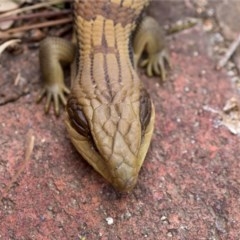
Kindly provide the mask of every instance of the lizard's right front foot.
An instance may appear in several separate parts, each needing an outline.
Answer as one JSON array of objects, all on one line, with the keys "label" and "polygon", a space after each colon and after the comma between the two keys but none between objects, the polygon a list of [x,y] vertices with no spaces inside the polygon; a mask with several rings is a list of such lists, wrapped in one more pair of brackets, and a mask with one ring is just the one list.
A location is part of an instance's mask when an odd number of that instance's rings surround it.
[{"label": "lizard's right front foot", "polygon": [[70,92],[69,88],[67,88],[64,82],[64,75],[62,67],[62,64],[69,64],[73,62],[75,55],[75,45],[63,39],[54,37],[48,37],[41,42],[40,47],[39,53],[40,67],[44,84],[43,88],[38,97],[36,102],[40,102],[46,94],[45,112],[48,113],[50,108],[51,102],[53,102],[55,113],[58,116],[60,112],[60,103],[66,105],[67,100],[65,94],[69,94]]},{"label": "lizard's right front foot", "polygon": [[59,84],[55,83],[57,84],[49,85],[46,84],[40,92],[37,98],[37,103],[41,102],[41,101],[46,95],[45,113],[48,113],[50,108],[51,103],[53,100],[55,114],[58,116],[59,116],[60,110],[60,103],[61,103],[65,106],[67,102],[67,100],[65,94],[69,94],[70,92],[70,90],[64,85],[66,84]]}]

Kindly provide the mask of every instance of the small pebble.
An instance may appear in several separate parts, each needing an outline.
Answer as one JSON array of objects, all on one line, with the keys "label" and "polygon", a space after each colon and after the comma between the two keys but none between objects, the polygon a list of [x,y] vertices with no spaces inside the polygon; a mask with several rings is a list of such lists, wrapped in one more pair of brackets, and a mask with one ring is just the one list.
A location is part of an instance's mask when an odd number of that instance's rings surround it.
[{"label": "small pebble", "polygon": [[106,220],[108,225],[112,225],[113,223],[114,222],[112,217],[107,217]]}]

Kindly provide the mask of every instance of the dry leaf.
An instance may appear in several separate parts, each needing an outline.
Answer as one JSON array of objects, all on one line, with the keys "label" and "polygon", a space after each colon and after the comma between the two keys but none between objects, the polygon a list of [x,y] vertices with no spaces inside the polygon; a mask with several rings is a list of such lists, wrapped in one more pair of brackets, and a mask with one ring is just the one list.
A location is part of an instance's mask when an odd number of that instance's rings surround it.
[{"label": "dry leaf", "polygon": [[222,125],[223,125],[227,127],[231,133],[236,134],[240,134],[240,108],[239,103],[237,99],[233,97],[229,100],[227,102],[223,109],[223,112],[221,113],[222,121],[221,119]]},{"label": "dry leaf", "polygon": [[6,42],[4,42],[4,43],[0,45],[0,57],[2,53],[8,46],[9,46],[13,44],[15,44],[21,41],[18,39],[13,39],[15,40],[10,40]]},{"label": "dry leaf", "polygon": [[[1,0],[0,3],[0,13],[2,12],[6,12],[19,8],[20,5],[21,4],[14,1],[8,0]],[[8,29],[12,26],[14,22],[13,20],[8,20],[10,21],[6,21],[0,22],[0,30],[4,30]]]},{"label": "dry leaf", "polygon": [[16,9],[20,6],[19,5],[17,2],[9,0],[1,0],[0,3],[0,13],[3,12],[5,12]]}]

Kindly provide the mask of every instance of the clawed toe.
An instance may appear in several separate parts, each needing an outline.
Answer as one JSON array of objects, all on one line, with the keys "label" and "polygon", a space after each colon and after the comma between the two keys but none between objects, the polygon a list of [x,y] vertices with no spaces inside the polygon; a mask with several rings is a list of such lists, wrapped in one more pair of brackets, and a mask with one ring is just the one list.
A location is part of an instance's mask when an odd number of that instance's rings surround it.
[{"label": "clawed toe", "polygon": [[66,93],[67,95],[71,92],[70,91],[66,86],[61,86],[55,85],[55,86],[48,87],[50,86],[45,86],[40,92],[36,100],[37,103],[41,102],[41,101],[46,95],[46,103],[44,109],[44,110],[46,114],[49,112],[52,101],[53,102],[54,110],[56,116],[59,116],[60,112],[60,104],[64,105],[65,106],[67,102],[67,99],[65,95]]},{"label": "clawed toe", "polygon": [[169,55],[167,50],[165,49],[155,54],[149,55],[148,58],[141,60],[140,65],[141,67],[145,67],[146,68],[146,72],[149,77],[153,77],[151,76],[156,75],[160,76],[161,80],[164,81],[166,80],[166,70],[167,68],[171,68]]}]

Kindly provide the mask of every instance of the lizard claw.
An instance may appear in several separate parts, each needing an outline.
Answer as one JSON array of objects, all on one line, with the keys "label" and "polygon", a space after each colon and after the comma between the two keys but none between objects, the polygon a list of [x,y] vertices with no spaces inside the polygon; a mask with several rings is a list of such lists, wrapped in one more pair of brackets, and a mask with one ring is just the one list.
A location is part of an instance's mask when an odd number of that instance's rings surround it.
[{"label": "lizard claw", "polygon": [[47,86],[49,85],[45,86],[44,87],[39,94],[36,100],[37,103],[41,102],[41,101],[44,97],[46,94],[46,102],[44,110],[45,108],[45,113],[48,113],[50,108],[51,103],[53,100],[55,115],[58,116],[59,116],[60,112],[60,103],[65,106],[67,101],[66,96],[63,94],[69,94],[70,92],[70,91],[65,85],[53,84],[55,85]]},{"label": "lizard claw", "polygon": [[171,67],[170,60],[168,50],[166,49],[164,49],[161,51],[148,56],[148,58],[146,59],[141,60],[140,65],[142,67],[146,67],[146,71],[148,76],[151,77],[154,75],[158,75],[160,76],[162,81],[165,81],[166,79],[166,69],[167,65],[170,69]]}]

